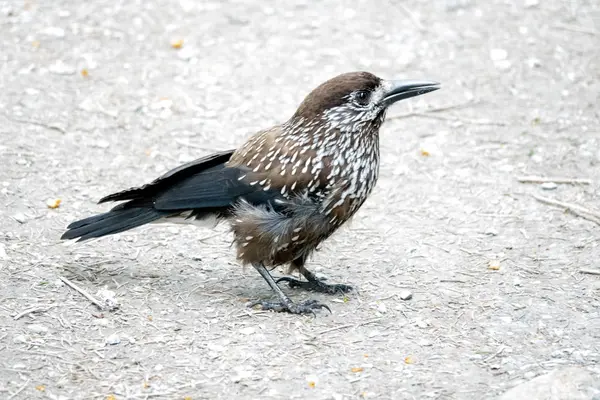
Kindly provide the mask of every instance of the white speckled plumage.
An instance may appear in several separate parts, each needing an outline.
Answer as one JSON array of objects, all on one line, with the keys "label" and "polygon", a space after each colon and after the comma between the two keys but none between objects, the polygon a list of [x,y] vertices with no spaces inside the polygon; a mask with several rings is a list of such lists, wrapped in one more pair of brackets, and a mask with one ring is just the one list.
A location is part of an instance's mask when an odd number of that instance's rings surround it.
[{"label": "white speckled plumage", "polygon": [[[385,118],[385,108],[379,104],[385,92],[385,82],[375,78],[366,100],[359,101],[357,97],[364,88],[341,88],[342,95],[331,104],[325,104],[319,109],[302,112],[302,105],[296,114],[284,124],[259,133],[249,140],[245,146],[234,154],[230,163],[246,168],[249,172],[245,178],[250,184],[262,187],[264,191],[277,190],[280,198],[290,209],[301,203],[300,212],[287,211],[294,217],[283,217],[280,211],[270,210],[263,205],[253,206],[245,202],[236,208],[235,216],[244,223],[233,223],[235,238],[254,237],[255,251],[251,251],[245,246],[241,260],[249,263],[259,261],[268,264],[281,264],[305,257],[323,240],[329,236],[358,210],[372,191],[377,181],[379,169],[379,129]],[[238,243],[245,241],[236,239]]]}]

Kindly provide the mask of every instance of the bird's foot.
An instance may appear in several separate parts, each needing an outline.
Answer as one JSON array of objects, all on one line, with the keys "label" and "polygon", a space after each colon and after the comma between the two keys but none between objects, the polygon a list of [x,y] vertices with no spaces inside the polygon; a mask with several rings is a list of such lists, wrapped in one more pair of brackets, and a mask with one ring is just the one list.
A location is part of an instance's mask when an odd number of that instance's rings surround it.
[{"label": "bird's foot", "polygon": [[317,292],[330,294],[343,293],[347,293],[353,290],[352,286],[343,284],[327,284],[320,280],[311,280],[305,281],[290,277],[281,277],[275,282],[287,282],[292,289],[297,287],[305,290]]},{"label": "bird's foot", "polygon": [[316,300],[308,300],[301,303],[295,303],[291,301],[284,302],[284,301],[277,302],[259,301],[254,302],[249,305],[250,309],[260,304],[262,310],[270,310],[278,312],[287,312],[293,314],[311,314],[316,315],[315,310],[326,309],[331,313],[330,308],[326,305],[321,303]]}]

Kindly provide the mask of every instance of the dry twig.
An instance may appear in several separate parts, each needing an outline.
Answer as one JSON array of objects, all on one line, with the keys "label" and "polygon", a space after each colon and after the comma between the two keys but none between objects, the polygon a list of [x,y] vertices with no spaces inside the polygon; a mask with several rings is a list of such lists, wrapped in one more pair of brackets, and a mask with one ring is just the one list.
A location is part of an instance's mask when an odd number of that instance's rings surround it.
[{"label": "dry twig", "polygon": [[502,345],[498,350],[498,351],[492,354],[482,361],[487,363],[488,362],[494,358],[500,355],[505,349],[504,345],[503,347]]},{"label": "dry twig", "polygon": [[533,195],[534,198],[540,202],[564,208],[566,210],[580,217],[588,220],[600,225],[600,214],[596,212],[590,210],[586,208],[575,204],[563,202],[537,195]]},{"label": "dry twig", "polygon": [[383,319],[384,318],[375,318],[356,324],[347,324],[338,326],[321,331],[315,334],[315,337],[323,335],[323,334],[338,330],[340,330],[354,327],[358,327],[377,322]]},{"label": "dry twig", "polygon": [[597,275],[600,276],[600,270],[594,269],[582,269],[578,272],[585,274],[593,275]]},{"label": "dry twig", "polygon": [[61,133],[65,134],[67,132],[63,128],[55,124],[41,122],[39,121],[24,119],[13,118],[11,117],[5,116],[6,118],[7,119],[13,122],[28,125],[32,125],[42,127],[51,130],[55,130]]},{"label": "dry twig", "polygon": [[599,33],[600,32],[591,29],[587,29],[587,28],[574,25],[564,24],[554,24],[552,27],[556,29],[560,29],[569,31],[574,32],[587,34],[592,35],[598,35]]},{"label": "dry twig", "polygon": [[59,279],[65,283],[67,285],[78,292],[99,308],[100,310],[104,310],[104,305],[90,294],[84,290],[79,287],[75,284],[66,278],[59,276]]},{"label": "dry twig", "polygon": [[37,312],[44,312],[56,306],[57,305],[49,305],[45,307],[33,307],[26,309],[13,317],[14,320],[17,320],[29,314]]},{"label": "dry twig", "polygon": [[587,179],[577,178],[567,178],[553,177],[555,178],[550,177],[548,178],[532,176],[525,176],[517,178],[519,182],[524,183],[545,183],[552,182],[558,184],[578,184],[587,185],[591,184],[591,180]]},{"label": "dry twig", "polygon": [[419,30],[419,31],[424,32],[425,28],[416,15],[410,10],[407,7],[400,3],[398,5],[408,16]]},{"label": "dry twig", "polygon": [[24,385],[19,388],[16,392],[9,396],[7,400],[10,400],[14,398],[20,394],[27,386],[30,382],[30,380],[27,380]]}]

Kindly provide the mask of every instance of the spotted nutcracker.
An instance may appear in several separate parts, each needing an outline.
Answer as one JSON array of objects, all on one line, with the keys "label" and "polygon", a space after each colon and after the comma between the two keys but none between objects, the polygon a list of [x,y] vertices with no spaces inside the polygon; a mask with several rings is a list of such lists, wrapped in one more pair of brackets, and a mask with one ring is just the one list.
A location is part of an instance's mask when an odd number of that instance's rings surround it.
[{"label": "spotted nutcracker", "polygon": [[[328,293],[352,290],[348,285],[329,285],[317,279],[305,266],[307,259],[320,243],[327,239],[359,209],[372,191],[378,178],[379,162],[379,130],[385,118],[387,108],[395,102],[439,89],[439,83],[427,81],[387,81],[367,72],[354,72],[340,75],[321,84],[308,95],[288,121],[257,133],[238,149],[215,153],[175,168],[149,184],[106,196],[99,202],[124,201],[108,212],[73,222],[61,238],[85,240],[121,232],[152,222],[186,222],[193,223],[225,220],[230,223],[237,249],[237,258],[243,264],[252,264],[278,296],[277,301],[256,301],[264,309],[301,314],[328,307],[314,299],[296,304],[278,287],[277,282],[286,281],[290,286]],[[299,271],[307,281],[284,276],[275,282],[267,267],[289,264],[291,271]]]}]

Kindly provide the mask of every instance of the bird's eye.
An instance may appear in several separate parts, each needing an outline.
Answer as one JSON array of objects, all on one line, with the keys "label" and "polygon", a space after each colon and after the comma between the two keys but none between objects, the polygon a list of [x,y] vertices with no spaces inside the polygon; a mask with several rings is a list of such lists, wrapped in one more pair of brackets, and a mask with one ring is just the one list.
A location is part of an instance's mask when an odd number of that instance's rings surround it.
[{"label": "bird's eye", "polygon": [[367,105],[369,101],[369,93],[365,91],[360,91],[356,93],[355,98],[356,102],[361,105]]}]

